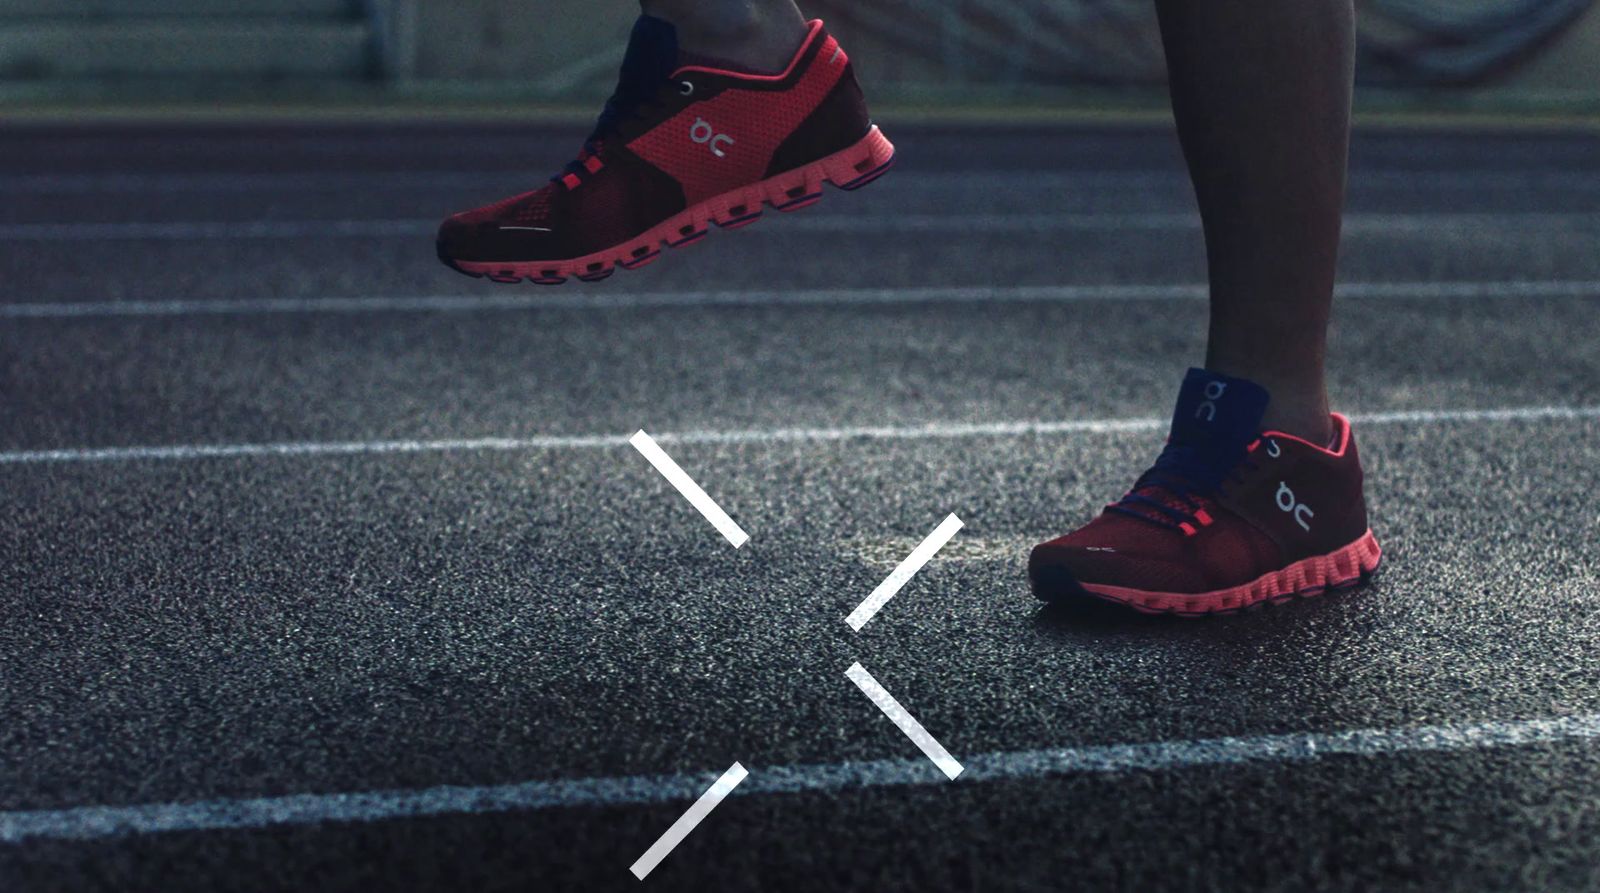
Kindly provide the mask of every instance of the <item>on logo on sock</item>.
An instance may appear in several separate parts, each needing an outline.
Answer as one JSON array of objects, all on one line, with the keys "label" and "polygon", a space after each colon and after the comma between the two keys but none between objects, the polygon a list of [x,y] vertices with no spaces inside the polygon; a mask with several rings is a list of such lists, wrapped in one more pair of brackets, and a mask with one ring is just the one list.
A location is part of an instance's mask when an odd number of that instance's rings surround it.
[{"label": "on logo on sock", "polygon": [[1226,382],[1218,381],[1212,381],[1207,384],[1204,391],[1205,400],[1198,405],[1194,418],[1200,419],[1203,413],[1205,422],[1214,421],[1216,410],[1216,402],[1224,395],[1226,388]]}]

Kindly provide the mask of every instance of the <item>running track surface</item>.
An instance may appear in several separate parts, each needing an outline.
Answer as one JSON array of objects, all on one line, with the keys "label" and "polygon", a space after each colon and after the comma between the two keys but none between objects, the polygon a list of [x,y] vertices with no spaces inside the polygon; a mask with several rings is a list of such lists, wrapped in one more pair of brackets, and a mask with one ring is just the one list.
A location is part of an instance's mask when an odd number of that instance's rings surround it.
[{"label": "running track surface", "polygon": [[[542,182],[577,146],[577,130],[466,126],[6,128],[0,143],[0,889],[1015,890],[1070,889],[1595,889],[1600,875],[1600,140],[1580,134],[1364,132],[1357,136],[1331,374],[1336,406],[1356,416],[1386,568],[1370,588],[1214,622],[1168,622],[1099,611],[1041,612],[1025,589],[1025,548],[1089,517],[1153,457],[1177,379],[1203,350],[1202,245],[1172,134],[1161,128],[964,132],[885,123],[902,163],[877,185],[706,242],[595,286],[498,287],[454,275],[433,261],[429,220]],[[737,552],[626,442],[644,427],[752,537]],[[643,883],[627,867],[735,760],[751,774]],[[949,783],[844,675],[859,660],[966,768]],[[843,618],[950,512],[966,525],[858,635]]]}]

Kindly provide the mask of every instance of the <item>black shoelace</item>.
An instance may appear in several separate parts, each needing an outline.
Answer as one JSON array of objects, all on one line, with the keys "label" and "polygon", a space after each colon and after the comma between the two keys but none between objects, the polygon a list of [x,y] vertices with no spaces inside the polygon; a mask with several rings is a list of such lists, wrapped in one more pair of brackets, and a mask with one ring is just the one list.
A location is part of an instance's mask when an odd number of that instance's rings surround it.
[{"label": "black shoelace", "polygon": [[[1222,496],[1225,484],[1238,480],[1245,472],[1259,467],[1250,457],[1250,447],[1234,461],[1202,451],[1192,446],[1169,442],[1152,467],[1141,476],[1127,494],[1106,509],[1172,529],[1183,529],[1187,524],[1191,533],[1196,526],[1204,526],[1198,514],[1204,512],[1206,501],[1214,501]],[[1142,492],[1154,490],[1172,496],[1172,500],[1162,500]]]},{"label": "black shoelace", "polygon": [[617,133],[622,122],[639,115],[646,108],[660,105],[659,94],[660,81],[653,83],[648,88],[631,84],[624,80],[606,102],[593,130],[586,139],[578,156],[564,167],[561,172],[551,177],[551,181],[558,181],[568,174],[584,177],[589,171],[587,163],[589,158],[597,156],[603,140]]},{"label": "black shoelace", "polygon": [[608,137],[617,134],[621,124],[637,115],[646,108],[660,104],[660,90],[677,64],[678,48],[675,29],[668,22],[642,15],[636,23],[620,68],[618,83],[613,93],[607,100],[577,158],[551,179],[558,182],[568,175],[583,177],[590,171],[587,162],[598,154],[601,142]]}]

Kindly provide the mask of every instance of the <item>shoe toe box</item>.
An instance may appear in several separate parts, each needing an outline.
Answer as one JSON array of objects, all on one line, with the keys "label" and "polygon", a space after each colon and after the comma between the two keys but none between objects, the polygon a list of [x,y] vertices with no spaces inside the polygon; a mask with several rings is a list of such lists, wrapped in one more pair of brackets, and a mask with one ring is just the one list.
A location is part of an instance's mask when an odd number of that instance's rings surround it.
[{"label": "shoe toe box", "polygon": [[527,261],[551,260],[562,257],[561,233],[555,223],[557,202],[553,187],[546,187],[478,208],[453,214],[443,220],[437,231],[436,240],[440,257],[468,262]]},{"label": "shoe toe box", "polygon": [[1029,555],[1028,574],[1034,594],[1047,602],[1091,595],[1084,586],[1090,586],[1149,592],[1193,592],[1205,589],[1205,581],[1200,570],[1193,561],[1185,561],[1181,555],[1166,554],[1166,550],[1120,544],[1115,546],[1101,544],[1098,537],[1085,537],[1080,532],[1036,545]]},{"label": "shoe toe box", "polygon": [[461,261],[489,263],[503,261],[523,262],[560,259],[563,255],[559,240],[552,229],[510,225],[475,218],[471,212],[450,216],[442,222],[437,232],[436,243],[441,256]]}]

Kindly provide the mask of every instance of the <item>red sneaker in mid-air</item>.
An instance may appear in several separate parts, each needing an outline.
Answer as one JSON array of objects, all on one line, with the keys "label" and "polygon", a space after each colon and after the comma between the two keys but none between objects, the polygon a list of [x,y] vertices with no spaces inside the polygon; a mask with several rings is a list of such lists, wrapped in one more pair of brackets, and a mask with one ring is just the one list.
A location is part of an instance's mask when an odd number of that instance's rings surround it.
[{"label": "red sneaker in mid-air", "polygon": [[543,188],[447,218],[438,232],[439,258],[460,272],[504,282],[563,283],[568,277],[598,281],[621,267],[632,269],[654,260],[665,246],[678,247],[704,238],[711,224],[730,229],[753,222],[767,206],[788,212],[819,200],[825,182],[853,190],[881,176],[892,163],[895,148],[870,121],[849,58],[818,20],[811,22],[806,38],[783,73],[765,74],[728,70],[680,57],[672,24],[643,15],[634,27],[617,87],[578,158]]},{"label": "red sneaker in mid-air", "polygon": [[1332,445],[1318,445],[1281,432],[1260,430],[1269,395],[1253,383],[1192,368],[1184,380],[1166,449],[1126,496],[1084,527],[1033,548],[1027,572],[1035,595],[1049,603],[1094,598],[1148,613],[1193,616],[1232,612],[1264,602],[1280,602],[1361,583],[1377,569],[1382,553],[1368,525],[1363,493],[1363,475],[1348,418],[1334,413]]}]

